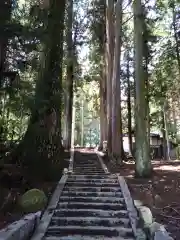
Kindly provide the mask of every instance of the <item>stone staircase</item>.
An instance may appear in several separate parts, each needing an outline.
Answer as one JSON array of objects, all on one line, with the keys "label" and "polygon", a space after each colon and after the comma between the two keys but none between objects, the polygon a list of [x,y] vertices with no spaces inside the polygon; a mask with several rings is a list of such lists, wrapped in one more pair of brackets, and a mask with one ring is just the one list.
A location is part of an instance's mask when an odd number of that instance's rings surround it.
[{"label": "stone staircase", "polygon": [[38,240],[42,239],[47,240],[85,240],[102,239],[106,240],[110,239],[115,240],[132,240],[136,239],[135,236],[134,220],[132,210],[128,200],[129,196],[124,190],[123,185],[117,175],[109,174],[105,168],[102,162],[95,153],[88,154],[76,152],[74,158],[74,170],[72,174],[67,174],[63,181],[59,183],[59,194],[57,190],[53,202],[47,210],[42,219],[40,224],[31,240]]}]

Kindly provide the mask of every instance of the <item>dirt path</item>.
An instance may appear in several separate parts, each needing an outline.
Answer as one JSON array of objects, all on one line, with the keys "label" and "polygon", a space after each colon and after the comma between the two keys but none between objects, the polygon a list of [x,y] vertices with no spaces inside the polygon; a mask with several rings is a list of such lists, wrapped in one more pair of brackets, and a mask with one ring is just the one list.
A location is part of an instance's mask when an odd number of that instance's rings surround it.
[{"label": "dirt path", "polygon": [[153,161],[154,173],[152,179],[135,179],[133,175],[134,175],[134,168],[135,166],[133,162],[129,163],[126,163],[122,166],[115,164],[111,163],[107,163],[108,169],[113,173],[119,173],[126,178],[128,184],[132,195],[134,199],[141,200],[146,206],[150,207],[157,222],[164,224],[167,229],[175,240],[180,240],[180,178],[180,161],[163,162],[161,161]]}]

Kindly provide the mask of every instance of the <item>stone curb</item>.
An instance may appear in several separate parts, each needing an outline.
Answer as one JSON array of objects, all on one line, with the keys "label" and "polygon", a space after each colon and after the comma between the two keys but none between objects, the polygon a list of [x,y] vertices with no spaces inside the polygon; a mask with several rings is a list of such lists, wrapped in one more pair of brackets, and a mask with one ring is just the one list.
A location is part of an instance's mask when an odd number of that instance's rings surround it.
[{"label": "stone curb", "polygon": [[102,156],[104,156],[103,152],[96,150],[95,152],[97,155],[101,165],[103,169],[106,174],[109,174],[109,171],[107,167],[104,163],[102,159]]},{"label": "stone curb", "polygon": [[32,213],[25,216],[21,219],[9,225],[5,228],[0,231],[0,240],[25,240],[29,239],[32,235],[35,229],[39,223],[41,215],[41,213],[40,211],[36,213]]},{"label": "stone curb", "polygon": [[143,206],[142,202],[138,200],[134,200],[134,204],[138,212],[139,218],[139,224],[140,228],[142,228],[146,234],[146,239],[151,240],[174,240],[170,235],[169,237],[169,233],[168,233],[163,225],[158,223],[154,221],[153,216],[151,211],[148,207],[144,206]]},{"label": "stone curb", "polygon": [[139,218],[137,209],[136,208],[132,199],[131,194],[129,190],[128,186],[123,176],[116,174],[118,178],[118,179],[121,189],[126,205],[130,221],[131,226],[136,240],[146,240],[146,236],[142,228],[139,228],[138,223]]},{"label": "stone curb", "polygon": [[31,239],[32,240],[41,240],[44,236],[46,230],[50,222],[56,208],[58,204],[59,199],[62,192],[65,184],[67,180],[68,176],[68,174],[64,174],[61,178],[57,185],[57,186],[52,196],[47,208],[46,209],[39,223],[37,228],[36,228],[34,233]]}]

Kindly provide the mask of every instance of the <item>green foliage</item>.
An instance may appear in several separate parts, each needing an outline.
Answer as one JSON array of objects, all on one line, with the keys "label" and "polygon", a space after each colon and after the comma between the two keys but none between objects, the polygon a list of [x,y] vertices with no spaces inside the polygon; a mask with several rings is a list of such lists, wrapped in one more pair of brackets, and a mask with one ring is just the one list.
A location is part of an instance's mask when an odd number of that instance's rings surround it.
[{"label": "green foliage", "polygon": [[[3,81],[0,86],[1,90],[0,99],[1,105],[0,120],[3,131],[1,134],[1,138],[3,141],[10,140],[14,140],[20,138],[25,133],[31,108],[32,109],[34,98],[35,78],[37,74],[38,62],[40,47],[40,41],[43,35],[43,27],[42,23],[45,18],[47,14],[43,15],[38,12],[32,14],[32,9],[34,6],[32,1],[28,1],[22,6],[17,4],[13,9],[11,17],[11,21],[8,26],[8,30],[4,33],[8,39],[8,48],[6,62],[6,67],[8,71],[12,71],[17,73],[15,78],[2,78]],[[1,25],[2,29],[6,26]]]}]

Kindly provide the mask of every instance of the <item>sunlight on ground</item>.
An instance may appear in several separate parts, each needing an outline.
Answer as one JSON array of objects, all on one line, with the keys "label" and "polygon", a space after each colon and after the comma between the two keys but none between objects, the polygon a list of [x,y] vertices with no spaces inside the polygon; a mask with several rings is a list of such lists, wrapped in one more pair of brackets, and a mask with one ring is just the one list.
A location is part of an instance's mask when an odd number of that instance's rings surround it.
[{"label": "sunlight on ground", "polygon": [[180,172],[180,166],[164,165],[166,166],[162,166],[154,167],[155,170],[160,170],[169,171],[173,171]]}]

